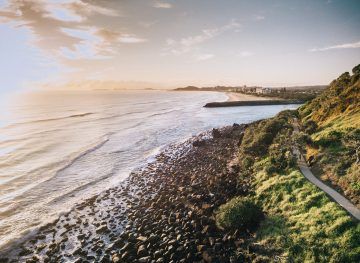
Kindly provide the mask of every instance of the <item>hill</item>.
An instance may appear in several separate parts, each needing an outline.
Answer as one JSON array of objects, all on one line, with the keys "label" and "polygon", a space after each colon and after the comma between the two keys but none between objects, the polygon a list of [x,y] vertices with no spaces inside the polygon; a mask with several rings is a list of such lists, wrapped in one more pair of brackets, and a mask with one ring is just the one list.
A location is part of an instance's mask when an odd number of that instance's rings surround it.
[{"label": "hill", "polygon": [[[359,109],[359,65],[353,69],[353,75],[345,73],[331,83],[323,93],[297,110],[280,112],[276,117],[249,124],[239,140],[239,150],[237,159],[238,185],[248,185],[251,189],[245,198],[240,196],[230,200],[218,210],[217,221],[220,226],[234,228],[246,218],[243,214],[245,203],[251,201],[263,210],[265,216],[253,236],[253,242],[256,246],[249,247],[259,262],[360,262],[360,225],[357,220],[348,215],[346,211],[302,175],[298,167],[293,153],[294,145],[299,144],[307,155],[309,162],[313,164],[313,170],[319,170],[319,176],[331,174],[329,183],[335,185],[356,204],[359,196],[359,124],[360,120]],[[298,136],[294,136],[294,118],[301,121],[303,132]],[[257,210],[251,205],[246,205],[251,214],[255,214]]]},{"label": "hill", "polygon": [[359,208],[360,204],[360,141],[360,65],[353,68],[351,76],[349,72],[343,73],[340,77],[333,81],[328,88],[316,98],[299,109],[300,116],[304,129],[304,137],[303,148],[307,155],[307,160],[312,166],[315,173],[323,180],[336,188],[355,203]]}]

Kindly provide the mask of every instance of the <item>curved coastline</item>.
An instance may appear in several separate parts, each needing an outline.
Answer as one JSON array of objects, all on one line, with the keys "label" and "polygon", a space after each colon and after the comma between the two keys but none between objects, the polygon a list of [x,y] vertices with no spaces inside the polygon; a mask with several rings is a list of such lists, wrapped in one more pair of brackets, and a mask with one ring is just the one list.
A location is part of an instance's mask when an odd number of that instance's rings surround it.
[{"label": "curved coastline", "polygon": [[[161,224],[152,225],[152,232],[159,233],[164,230],[171,237],[177,233],[174,228],[180,223],[185,225],[191,219],[196,221],[201,226],[205,227],[204,216],[211,214],[216,207],[238,193],[242,189],[234,186],[235,181],[236,174],[224,172],[232,159],[238,143],[238,137],[243,131],[244,125],[221,128],[221,138],[213,138],[209,131],[193,137],[178,145],[171,145],[157,155],[155,162],[149,163],[144,167],[131,173],[129,177],[118,186],[107,190],[77,205],[67,213],[62,214],[57,220],[40,228],[34,235],[20,242],[15,243],[13,247],[2,253],[2,257],[8,257],[10,262],[33,260],[49,261],[66,260],[70,261],[83,260],[110,260],[109,255],[124,246],[129,237],[133,236],[138,242],[147,232],[143,229],[149,220],[156,220],[157,216],[166,215],[166,219],[157,219]],[[216,229],[214,220],[207,221],[205,225],[209,227],[209,232],[203,232],[200,227],[194,234],[206,237]],[[184,232],[182,241],[189,240],[191,232]],[[177,223],[176,213],[184,213],[184,217]],[[196,141],[203,141],[202,146],[197,147],[192,145]],[[213,235],[220,236],[224,235],[223,231],[215,231]],[[199,200],[192,198],[197,195],[202,196]],[[136,254],[127,259],[137,259]],[[186,194],[188,202],[183,203]],[[210,179],[217,182],[208,184]],[[136,220],[136,215],[141,215],[140,219]],[[218,177],[219,172],[224,176]],[[150,207],[157,207],[156,211]],[[169,219],[175,217],[175,221]],[[197,245],[193,244],[195,250]]]}]

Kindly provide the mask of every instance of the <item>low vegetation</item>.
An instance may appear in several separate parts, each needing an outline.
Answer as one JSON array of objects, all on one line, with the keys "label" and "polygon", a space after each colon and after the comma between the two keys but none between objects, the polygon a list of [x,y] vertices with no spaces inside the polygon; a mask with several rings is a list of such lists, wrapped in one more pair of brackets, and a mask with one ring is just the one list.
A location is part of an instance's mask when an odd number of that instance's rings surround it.
[{"label": "low vegetation", "polygon": [[[239,181],[245,183],[250,182],[252,189],[247,197],[238,197],[231,200],[220,208],[216,216],[218,226],[223,228],[234,227],[244,228],[243,222],[250,218],[243,215],[251,205],[245,205],[244,200],[251,200],[252,204],[260,207],[265,216],[254,234],[254,238],[257,248],[249,247],[250,250],[257,254],[257,259],[262,262],[360,262],[360,224],[346,213],[338,204],[334,202],[324,193],[308,181],[298,169],[292,153],[293,145],[298,143],[306,150],[312,149],[312,153],[316,155],[319,160],[325,161],[335,169],[340,178],[345,178],[348,182],[352,181],[352,189],[358,187],[359,173],[355,150],[356,142],[359,137],[358,129],[349,124],[345,127],[338,122],[345,122],[346,118],[355,118],[358,123],[360,116],[356,115],[358,110],[351,106],[354,102],[350,96],[347,100],[352,100],[342,111],[347,112],[351,110],[352,114],[347,114],[345,120],[332,115],[334,120],[338,120],[336,124],[331,123],[321,115],[314,114],[309,105],[316,107],[319,102],[307,104],[298,111],[285,111],[270,119],[259,121],[248,126],[241,141],[239,156]],[[292,122],[295,117],[301,119],[304,130],[294,137]],[[251,209],[248,217],[253,217],[256,213]],[[324,97],[330,96],[326,90]],[[339,114],[335,109],[334,114]]]},{"label": "low vegetation", "polygon": [[268,97],[279,98],[287,100],[294,100],[309,101],[313,99],[319,94],[322,92],[323,88],[322,85],[320,88],[316,89],[299,90],[288,88],[286,91],[282,92],[260,94],[256,94],[256,96],[263,97]]},{"label": "low vegetation", "polygon": [[360,172],[360,64],[352,70],[352,75],[347,72],[343,74],[331,83],[328,89],[316,98],[299,109],[304,135],[308,137],[302,143],[308,161],[313,167],[313,172],[319,176],[322,180],[336,188],[355,203],[360,208],[360,180],[359,176]]},{"label": "low vegetation", "polygon": [[225,229],[253,230],[257,227],[263,218],[263,214],[261,209],[254,201],[249,198],[243,197],[236,197],[220,207],[216,214],[216,220],[218,227]]}]

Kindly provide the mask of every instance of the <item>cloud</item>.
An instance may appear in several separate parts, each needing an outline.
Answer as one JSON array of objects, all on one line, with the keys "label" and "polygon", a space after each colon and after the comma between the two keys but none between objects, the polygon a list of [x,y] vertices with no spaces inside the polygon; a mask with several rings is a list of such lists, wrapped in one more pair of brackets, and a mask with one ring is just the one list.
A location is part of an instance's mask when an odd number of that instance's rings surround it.
[{"label": "cloud", "polygon": [[168,9],[172,8],[172,4],[166,2],[156,1],[153,3],[153,7],[156,8]]},{"label": "cloud", "polygon": [[32,36],[32,43],[48,53],[55,58],[61,60],[65,59],[84,58],[93,59],[106,58],[114,54],[118,45],[122,43],[131,44],[146,42],[147,40],[139,37],[130,32],[117,32],[113,30],[107,29],[99,25],[97,17],[100,16],[102,20],[106,20],[110,24],[114,18],[120,16],[118,10],[112,9],[107,6],[99,6],[96,1],[84,0],[61,0],[51,1],[29,0],[10,0],[8,5],[0,9],[0,23],[7,23],[15,27],[23,27],[28,29]]},{"label": "cloud", "polygon": [[77,1],[72,1],[69,3],[63,5],[73,12],[78,15],[86,18],[90,15],[94,14],[98,14],[106,16],[115,16],[113,17],[119,16],[119,12],[116,10],[104,7],[103,7],[79,0]]},{"label": "cloud", "polygon": [[255,15],[253,19],[257,21],[264,20],[265,18],[265,16],[261,15]]},{"label": "cloud", "polygon": [[214,58],[214,54],[202,54],[195,56],[196,60],[201,61],[202,61],[208,60]]},{"label": "cloud", "polygon": [[310,52],[314,52],[325,51],[337,49],[347,49],[360,48],[360,40],[359,42],[349,43],[337,45],[324,47],[320,48],[314,48],[309,50]]},{"label": "cloud", "polygon": [[118,40],[121,43],[140,43],[147,42],[147,39],[136,37],[135,35],[129,34],[124,34],[120,36]]},{"label": "cloud", "polygon": [[166,41],[167,46],[166,50],[167,52],[176,55],[180,55],[192,51],[194,47],[199,45],[220,35],[228,31],[233,30],[237,32],[241,26],[236,20],[232,20],[231,22],[221,27],[214,28],[208,29],[204,29],[200,34],[193,36],[186,37],[179,40],[171,39],[173,38],[168,38]]},{"label": "cloud", "polygon": [[142,43],[147,41],[147,39],[137,37],[136,35],[132,34],[123,34],[119,32],[111,30],[105,29],[106,28],[101,28],[96,31],[95,34],[103,39],[104,42],[108,42],[113,43],[117,42],[120,43]]},{"label": "cloud", "polygon": [[138,22],[139,25],[145,28],[149,28],[157,24],[159,22],[157,21],[142,21]]}]

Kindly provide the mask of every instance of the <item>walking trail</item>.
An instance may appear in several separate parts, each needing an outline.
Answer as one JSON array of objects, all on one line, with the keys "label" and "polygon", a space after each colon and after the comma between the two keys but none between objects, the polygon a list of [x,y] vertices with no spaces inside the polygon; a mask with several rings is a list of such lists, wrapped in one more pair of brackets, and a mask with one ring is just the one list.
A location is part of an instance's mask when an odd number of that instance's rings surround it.
[{"label": "walking trail", "polygon": [[[312,183],[322,190],[327,194],[336,202],[355,218],[360,221],[360,210],[347,199],[330,187],[325,184],[314,176],[306,162],[298,147],[294,145],[293,151],[297,158],[298,165],[303,175]],[[298,120],[294,118],[293,124],[294,130],[294,134],[299,133],[299,125]]]}]

